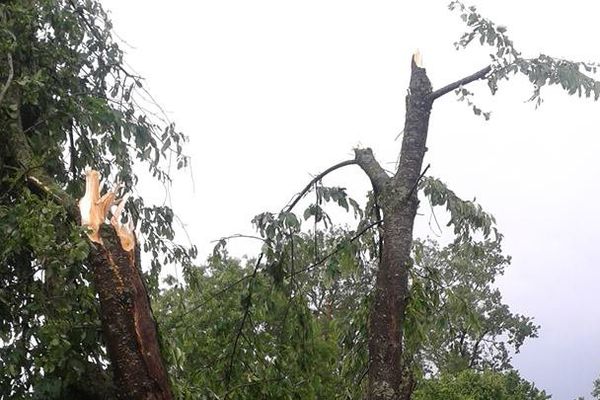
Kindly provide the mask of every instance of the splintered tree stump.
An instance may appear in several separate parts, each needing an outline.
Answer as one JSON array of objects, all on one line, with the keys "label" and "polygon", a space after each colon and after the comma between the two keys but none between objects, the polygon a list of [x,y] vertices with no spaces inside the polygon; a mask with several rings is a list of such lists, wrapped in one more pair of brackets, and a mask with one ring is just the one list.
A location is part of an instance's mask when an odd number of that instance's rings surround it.
[{"label": "splintered tree stump", "polygon": [[[82,225],[89,227],[88,236],[93,243],[89,258],[92,271],[93,281],[99,297],[103,332],[114,375],[117,395],[118,399],[145,400],[169,400],[173,398],[165,368],[163,364],[159,348],[156,323],[153,317],[147,292],[141,273],[139,247],[136,242],[131,221],[123,225],[120,221],[126,198],[117,199],[118,186],[101,197],[99,174],[96,170],[86,171],[86,194],[79,202]],[[105,223],[112,206],[114,210],[110,225]]]}]

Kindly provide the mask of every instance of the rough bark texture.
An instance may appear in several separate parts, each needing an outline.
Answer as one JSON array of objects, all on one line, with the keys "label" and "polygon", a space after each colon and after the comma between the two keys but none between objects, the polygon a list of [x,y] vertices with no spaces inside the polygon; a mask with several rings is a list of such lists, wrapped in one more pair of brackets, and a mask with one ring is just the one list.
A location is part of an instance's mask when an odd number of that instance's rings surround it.
[{"label": "rough bark texture", "polygon": [[383,250],[377,274],[374,297],[369,323],[369,369],[368,400],[400,400],[412,391],[404,386],[411,382],[403,382],[402,365],[402,340],[404,316],[408,297],[408,269],[410,268],[413,225],[418,205],[417,186],[426,149],[426,140],[432,101],[429,96],[433,90],[424,68],[419,67],[414,56],[412,63],[412,70],[409,91],[406,101],[407,105],[404,134],[398,170],[394,177],[389,178],[372,156],[371,150],[356,150],[356,160],[371,179],[383,213]]},{"label": "rough bark texture", "polygon": [[139,267],[139,250],[124,251],[114,229],[107,225],[101,225],[100,232],[103,244],[96,244],[90,255],[94,284],[100,298],[102,325],[108,352],[112,363],[115,383],[118,390],[118,398],[141,400],[168,400],[173,398],[165,369],[160,356],[156,325],[152,315],[148,298]]}]

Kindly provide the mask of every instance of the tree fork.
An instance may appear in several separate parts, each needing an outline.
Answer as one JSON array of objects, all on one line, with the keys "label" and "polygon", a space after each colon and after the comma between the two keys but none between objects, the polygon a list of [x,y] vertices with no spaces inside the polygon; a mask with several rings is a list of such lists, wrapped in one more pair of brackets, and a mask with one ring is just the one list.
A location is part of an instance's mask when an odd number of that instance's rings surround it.
[{"label": "tree fork", "polygon": [[370,149],[355,149],[355,158],[357,163],[369,177],[383,212],[383,249],[377,272],[373,305],[370,313],[368,346],[369,350],[368,385],[367,399],[372,400],[401,400],[409,399],[415,385],[413,377],[403,364],[402,350],[403,327],[407,303],[409,298],[408,273],[412,261],[411,256],[414,222],[418,206],[418,195],[415,189],[425,171],[421,172],[426,148],[429,120],[433,101],[454,89],[485,77],[491,71],[491,67],[486,67],[473,74],[448,85],[434,92],[431,83],[421,62],[421,55],[416,51],[411,61],[411,76],[406,103],[406,112],[404,134],[398,168],[394,176],[390,177],[375,159]]}]

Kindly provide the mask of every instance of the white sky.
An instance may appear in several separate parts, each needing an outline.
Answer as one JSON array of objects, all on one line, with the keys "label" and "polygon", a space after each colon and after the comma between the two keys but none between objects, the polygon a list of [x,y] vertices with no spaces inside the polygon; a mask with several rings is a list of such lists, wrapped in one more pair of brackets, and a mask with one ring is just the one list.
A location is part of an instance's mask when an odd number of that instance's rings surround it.
[{"label": "white sky", "polygon": [[[277,211],[316,174],[334,163],[351,158],[353,146],[372,146],[378,159],[392,169],[401,143],[394,140],[404,125],[404,104],[412,52],[419,47],[435,89],[479,70],[488,62],[486,49],[476,45],[470,50],[457,52],[452,45],[464,28],[458,14],[447,11],[447,1],[328,1],[238,0],[205,1],[103,0],[113,19],[116,32],[133,47],[127,49],[126,61],[147,79],[147,87],[191,140],[187,150],[192,157],[194,186],[188,172],[178,174],[171,201],[203,258],[212,248],[211,240],[234,233],[251,233],[250,218],[264,210]],[[521,78],[502,83],[499,94],[492,98],[484,82],[471,85],[481,107],[492,112],[492,120],[484,122],[450,94],[435,103],[431,121],[426,162],[432,164],[428,173],[443,180],[464,199],[476,197],[485,209],[495,215],[513,263],[500,283],[505,298],[514,311],[533,316],[542,327],[539,338],[528,342],[513,362],[523,375],[561,400],[589,394],[593,380],[600,375],[600,280],[598,178],[600,171],[599,104],[566,95],[558,90],[546,90],[545,102],[539,110],[525,102],[531,91]],[[578,60],[600,60],[596,1],[488,1],[473,2],[485,16],[507,27],[510,37],[526,56],[545,54]],[[332,174],[324,184],[346,186],[357,199],[362,199],[368,182],[356,166]],[[430,233],[426,215],[417,222],[421,237]],[[233,248],[240,253],[253,248],[247,243]]]}]

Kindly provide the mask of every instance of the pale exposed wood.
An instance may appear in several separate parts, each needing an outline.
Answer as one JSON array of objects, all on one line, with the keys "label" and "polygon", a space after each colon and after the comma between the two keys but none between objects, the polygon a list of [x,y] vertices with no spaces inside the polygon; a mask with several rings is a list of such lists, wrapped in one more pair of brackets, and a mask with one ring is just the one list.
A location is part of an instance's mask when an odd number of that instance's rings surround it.
[{"label": "pale exposed wood", "polygon": [[128,217],[126,223],[121,223],[121,215],[123,211],[124,207],[129,196],[127,193],[120,201],[118,205],[113,212],[113,215],[111,219],[111,224],[114,228],[119,238],[122,247],[125,251],[129,252],[133,250],[135,246],[135,242],[134,227],[132,220]]},{"label": "pale exposed wood", "polygon": [[417,49],[413,55],[413,60],[416,66],[423,69],[422,56],[419,50]]},{"label": "pale exposed wood", "polygon": [[[116,197],[116,193],[121,186],[117,185],[112,190],[108,190],[103,196],[100,196],[100,175],[98,171],[90,169],[86,171],[86,186],[85,195],[79,201],[79,207],[81,215],[81,225],[89,228],[88,235],[91,241],[102,244],[102,240],[99,234],[100,227],[106,220],[109,210],[113,206],[120,202]],[[131,232],[127,232],[127,230],[113,225],[119,234],[119,230],[124,231],[125,237],[131,236]],[[122,210],[122,206],[118,213],[120,214]],[[128,244],[128,247],[132,248],[134,247]]]}]

